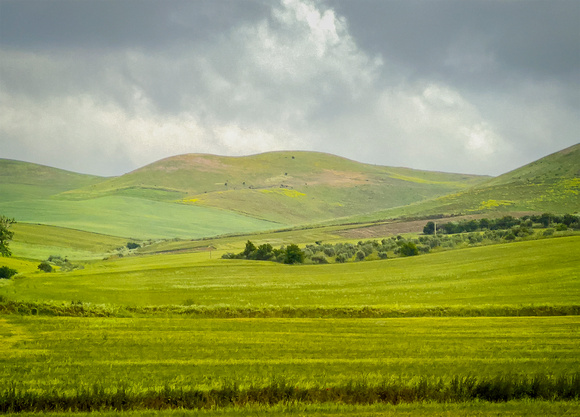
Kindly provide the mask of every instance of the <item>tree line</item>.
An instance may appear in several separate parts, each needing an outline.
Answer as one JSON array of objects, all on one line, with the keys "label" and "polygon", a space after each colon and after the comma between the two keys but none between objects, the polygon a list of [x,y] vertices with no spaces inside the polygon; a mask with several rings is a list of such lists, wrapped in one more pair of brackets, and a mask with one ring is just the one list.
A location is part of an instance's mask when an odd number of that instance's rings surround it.
[{"label": "tree line", "polygon": [[480,219],[464,220],[457,222],[440,223],[435,226],[434,221],[428,221],[423,230],[424,235],[443,234],[455,234],[460,233],[490,230],[506,230],[517,226],[531,229],[537,225],[545,228],[552,227],[556,230],[561,231],[569,229],[580,230],[580,217],[573,214],[556,215],[551,213],[544,213],[540,215],[528,215],[518,218],[511,216],[505,216],[501,218],[493,219],[484,218]]}]

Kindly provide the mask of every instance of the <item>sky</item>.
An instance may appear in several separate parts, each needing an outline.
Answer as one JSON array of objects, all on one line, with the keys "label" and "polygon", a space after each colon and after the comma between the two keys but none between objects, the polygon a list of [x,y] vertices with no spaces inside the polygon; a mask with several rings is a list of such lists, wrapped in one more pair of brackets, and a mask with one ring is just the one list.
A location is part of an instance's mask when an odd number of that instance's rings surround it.
[{"label": "sky", "polygon": [[23,160],[74,171],[105,176],[119,175],[166,157],[186,153],[206,153],[234,156],[281,150],[311,150],[335,154],[366,163],[460,173],[498,175],[580,142],[580,1],[554,0],[357,0],[0,0],[0,158]]}]

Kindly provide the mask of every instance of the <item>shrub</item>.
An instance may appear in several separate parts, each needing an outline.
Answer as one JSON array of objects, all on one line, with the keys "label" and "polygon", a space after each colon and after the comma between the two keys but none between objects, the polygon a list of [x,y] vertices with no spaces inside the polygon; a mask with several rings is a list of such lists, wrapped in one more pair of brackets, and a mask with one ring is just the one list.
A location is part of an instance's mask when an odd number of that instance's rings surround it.
[{"label": "shrub", "polygon": [[558,231],[564,231],[568,230],[568,226],[566,224],[562,223],[555,225],[555,230]]},{"label": "shrub", "polygon": [[335,261],[338,263],[346,263],[349,258],[345,253],[341,253],[336,256]]},{"label": "shrub", "polygon": [[378,252],[378,255],[380,259],[387,259],[388,257],[387,252],[386,252],[380,251],[382,252]]},{"label": "shrub", "polygon": [[366,256],[364,251],[360,250],[356,252],[356,260],[360,261],[364,260]]},{"label": "shrub", "polygon": [[128,242],[126,245],[127,248],[131,250],[134,249],[136,249],[142,247],[138,244],[134,242]]},{"label": "shrub", "polygon": [[401,245],[400,250],[401,255],[406,256],[414,256],[419,254],[419,251],[417,247],[414,243],[410,242],[406,242]]},{"label": "shrub", "polygon": [[554,234],[555,230],[556,229],[551,228],[547,228],[549,229],[544,230],[543,235],[546,236],[552,236]]},{"label": "shrub", "polygon": [[12,269],[7,266],[4,266],[0,267],[0,279],[10,279],[10,278],[18,273],[18,271],[14,269]]},{"label": "shrub", "polygon": [[52,272],[53,268],[52,267],[47,261],[43,261],[38,265],[38,269],[45,272]]},{"label": "shrub", "polygon": [[316,255],[311,257],[311,260],[316,263],[321,264],[327,264],[329,263],[325,256],[321,255]]},{"label": "shrub", "polygon": [[324,249],[324,252],[326,256],[332,257],[336,255],[334,248],[330,247],[328,247]]}]

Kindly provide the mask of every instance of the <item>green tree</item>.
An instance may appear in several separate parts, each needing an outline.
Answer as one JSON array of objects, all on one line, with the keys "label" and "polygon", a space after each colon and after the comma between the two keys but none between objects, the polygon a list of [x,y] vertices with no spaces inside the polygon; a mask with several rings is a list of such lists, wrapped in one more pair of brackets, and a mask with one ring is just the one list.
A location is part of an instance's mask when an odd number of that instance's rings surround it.
[{"label": "green tree", "polygon": [[10,230],[11,225],[17,222],[13,219],[11,219],[0,215],[0,256],[8,257],[12,255],[8,245],[8,242],[12,239],[14,232]]},{"label": "green tree", "polygon": [[414,256],[419,254],[419,251],[416,245],[412,242],[407,242],[400,246],[400,253],[404,256]]},{"label": "green tree", "polygon": [[17,270],[9,268],[8,266],[3,266],[1,267],[0,268],[0,279],[8,279],[17,274],[18,272]]},{"label": "green tree", "polygon": [[52,266],[46,261],[42,261],[38,266],[38,269],[45,272],[52,272],[53,270]]},{"label": "green tree", "polygon": [[301,249],[296,245],[294,244],[290,244],[286,249],[284,260],[285,265],[286,264],[290,264],[303,263],[304,261],[304,256],[305,256]]},{"label": "green tree", "polygon": [[246,244],[245,249],[242,253],[244,257],[248,258],[252,257],[251,256],[256,250],[257,249],[255,245],[249,240],[248,240]]},{"label": "green tree", "polygon": [[430,235],[434,234],[435,230],[435,225],[433,221],[429,221],[424,227],[423,229],[423,233],[426,235]]},{"label": "green tree", "polygon": [[268,243],[260,245],[259,245],[256,251],[255,255],[255,259],[260,260],[268,260],[272,258],[274,256],[273,249],[272,245]]}]

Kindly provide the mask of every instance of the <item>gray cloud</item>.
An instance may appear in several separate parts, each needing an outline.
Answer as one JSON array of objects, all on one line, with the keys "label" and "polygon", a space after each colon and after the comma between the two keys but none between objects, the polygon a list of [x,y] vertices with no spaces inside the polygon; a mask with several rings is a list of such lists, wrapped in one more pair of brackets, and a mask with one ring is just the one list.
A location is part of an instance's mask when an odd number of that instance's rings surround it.
[{"label": "gray cloud", "polygon": [[177,1],[25,2],[1,0],[0,5],[0,156],[32,161],[83,172],[117,175],[160,158],[189,151],[236,155],[283,149],[302,149],[329,152],[365,162],[459,172],[498,174],[577,142],[579,101],[577,40],[571,27],[571,15],[579,10],[574,2],[493,2],[337,1],[282,0],[279,4],[257,1]]}]

